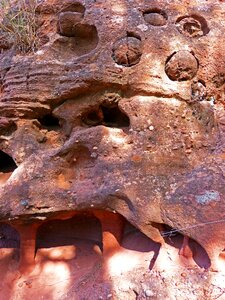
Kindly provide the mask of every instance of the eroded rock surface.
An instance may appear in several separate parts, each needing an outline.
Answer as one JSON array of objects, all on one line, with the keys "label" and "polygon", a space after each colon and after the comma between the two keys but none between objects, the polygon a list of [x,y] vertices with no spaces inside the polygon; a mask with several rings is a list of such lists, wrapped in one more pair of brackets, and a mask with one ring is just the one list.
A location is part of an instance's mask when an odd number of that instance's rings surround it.
[{"label": "eroded rock surface", "polygon": [[[153,1],[98,1],[46,0],[39,3],[36,12],[39,22],[38,34],[44,41],[35,53],[22,55],[4,41],[4,35],[0,35],[0,110],[0,185],[0,237],[3,261],[2,268],[11,274],[2,278],[11,288],[1,287],[4,299],[15,299],[17,292],[21,299],[29,299],[45,281],[49,271],[53,281],[70,279],[70,283],[63,285],[63,290],[45,289],[42,296],[47,299],[148,299],[225,299],[224,273],[225,225],[225,103],[224,94],[225,90],[224,23],[225,5],[224,1]],[[84,234],[73,236],[72,231],[82,232],[82,226],[89,228]],[[15,242],[7,242],[7,235],[14,236]],[[49,234],[49,244],[44,242],[46,238],[45,229]],[[83,250],[76,257],[75,247]],[[50,237],[58,232],[65,236]],[[53,276],[61,270],[62,277]],[[124,284],[118,279],[122,275]],[[31,292],[26,293],[27,286]],[[11,253],[8,249],[15,248]]]}]

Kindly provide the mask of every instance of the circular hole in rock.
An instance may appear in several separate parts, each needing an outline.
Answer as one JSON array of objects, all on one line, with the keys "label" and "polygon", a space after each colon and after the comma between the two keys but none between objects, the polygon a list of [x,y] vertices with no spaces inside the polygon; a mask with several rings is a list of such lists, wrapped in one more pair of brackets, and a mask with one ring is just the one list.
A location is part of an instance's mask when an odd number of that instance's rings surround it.
[{"label": "circular hole in rock", "polygon": [[52,131],[50,130],[56,131],[60,129],[60,124],[58,119],[51,114],[48,114],[43,117],[38,119],[38,120],[42,126],[44,128],[50,131]]},{"label": "circular hole in rock", "polygon": [[168,17],[167,14],[163,11],[159,9],[152,9],[143,13],[144,18],[145,22],[153,26],[163,26],[167,24]]},{"label": "circular hole in rock", "polygon": [[120,65],[127,67],[130,67],[139,63],[142,55],[142,46],[141,39],[138,37],[132,35],[132,36],[128,35],[127,37],[122,38],[115,42],[113,46],[113,52],[112,57],[117,64]]},{"label": "circular hole in rock", "polygon": [[[57,42],[59,50],[62,54],[62,55],[66,55],[66,56],[68,60],[68,55],[75,55],[80,56],[88,53],[95,49],[97,47],[99,39],[98,37],[98,33],[96,28],[94,25],[84,24],[79,24],[81,23],[77,24],[73,27],[71,37],[64,37],[58,40]],[[65,51],[65,46],[67,49],[66,54]]]},{"label": "circular hole in rock", "polygon": [[197,73],[198,69],[198,62],[195,56],[190,52],[185,50],[182,50],[174,53],[167,59],[165,67],[165,71],[167,75],[171,80],[176,81],[185,81],[194,78]]},{"label": "circular hole in rock", "polygon": [[210,31],[207,24],[206,19],[201,16],[195,15],[192,15],[188,16],[183,16],[178,18],[176,22],[176,25],[180,33],[184,34],[185,36],[192,37],[200,37],[205,35]]}]

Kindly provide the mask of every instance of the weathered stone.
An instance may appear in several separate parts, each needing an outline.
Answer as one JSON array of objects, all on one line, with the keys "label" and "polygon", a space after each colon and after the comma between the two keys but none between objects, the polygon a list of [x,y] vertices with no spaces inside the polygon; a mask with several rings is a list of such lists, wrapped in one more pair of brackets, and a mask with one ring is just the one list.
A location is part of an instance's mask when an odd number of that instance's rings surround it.
[{"label": "weathered stone", "polygon": [[124,38],[123,38],[116,42],[113,47],[113,58],[117,64],[122,65],[128,67],[132,66],[138,63],[139,63],[142,53],[141,46],[141,42],[138,38],[129,36]]},{"label": "weathered stone", "polygon": [[198,69],[198,63],[194,55],[191,53],[187,51],[180,51],[175,53],[168,59],[165,67],[165,71],[168,76],[171,80],[178,81],[183,81],[192,79],[197,73]]},{"label": "weathered stone", "polygon": [[167,16],[165,12],[158,10],[153,10],[144,13],[144,17],[145,21],[151,25],[156,26],[162,26],[166,25],[167,21]]},{"label": "weathered stone", "polygon": [[[225,37],[223,23],[225,7],[221,1],[196,2],[160,1],[152,7],[145,1],[63,1],[47,0],[39,4],[37,11],[40,22],[39,34],[46,37],[48,42],[41,46],[35,54],[22,55],[5,47],[0,55],[0,159],[0,193],[0,219],[5,233],[12,226],[9,236],[13,235],[17,244],[20,234],[20,257],[15,264],[23,274],[33,271],[36,266],[48,274],[53,262],[58,266],[65,264],[63,269],[65,278],[55,281],[60,282],[73,278],[63,292],[68,292],[68,299],[79,298],[106,299],[108,294],[117,299],[125,298],[119,289],[121,275],[133,282],[132,291],[127,289],[127,299],[153,298],[160,299],[185,299],[186,295],[176,287],[184,281],[178,274],[188,274],[199,293],[196,299],[203,299],[210,289],[210,279],[205,280],[200,273],[201,268],[217,270],[223,275],[225,240],[225,162],[225,135],[224,82],[225,66],[224,49]],[[82,255],[73,238],[77,221],[80,232],[77,239],[82,239],[83,230],[90,225],[84,236],[89,243],[86,249],[93,251],[91,258],[94,262],[91,276],[84,276],[72,259],[79,259]],[[167,274],[171,281],[166,283],[162,274],[168,267],[168,261],[172,261],[174,265]],[[140,281],[153,281],[150,289],[141,289]],[[174,252],[167,250],[167,264],[160,257],[167,247],[174,248]],[[65,247],[49,254],[45,251],[56,246]],[[50,236],[60,232],[61,236],[58,242]],[[107,284],[108,276],[115,281],[110,288]],[[182,270],[189,262],[193,268]],[[3,244],[10,248],[12,244],[4,240]],[[48,291],[43,297],[55,297]],[[148,264],[141,258],[148,254]],[[191,287],[186,286],[183,291],[193,291]],[[96,259],[103,255],[104,263]],[[87,260],[86,270],[91,269]],[[224,280],[219,286],[224,289]],[[133,267],[137,256],[138,263]],[[103,280],[104,288],[99,286]],[[46,261],[51,263],[45,268]],[[27,299],[31,298],[28,291]]]},{"label": "weathered stone", "polygon": [[210,30],[209,31],[208,25],[206,21],[203,16],[197,15],[190,15],[192,16],[187,16],[179,17],[176,22],[176,25],[179,31],[186,36],[191,37],[200,37],[207,34]]},{"label": "weathered stone", "polygon": [[75,36],[76,32],[74,27],[80,22],[81,22],[83,17],[81,13],[73,12],[61,12],[59,15],[59,20],[58,25],[60,34],[69,37]]}]

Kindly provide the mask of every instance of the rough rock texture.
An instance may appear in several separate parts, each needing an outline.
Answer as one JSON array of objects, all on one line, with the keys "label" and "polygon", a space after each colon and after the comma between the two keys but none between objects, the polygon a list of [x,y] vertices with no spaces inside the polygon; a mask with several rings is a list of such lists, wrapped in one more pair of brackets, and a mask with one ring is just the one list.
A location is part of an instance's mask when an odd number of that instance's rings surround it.
[{"label": "rough rock texture", "polygon": [[[69,0],[59,1],[47,0],[41,2],[37,10],[40,25],[39,34],[45,42],[35,54],[22,55],[7,47],[2,35],[0,39],[1,52],[0,57],[0,165],[0,214],[4,237],[9,230],[17,242],[17,247],[3,244],[2,248],[17,248],[12,257],[17,263],[11,271],[11,275],[4,279],[10,287],[10,292],[2,287],[5,299],[17,299],[15,295],[19,293],[19,299],[30,299],[45,281],[41,268],[41,261],[65,261],[73,270],[68,278],[75,276],[75,284],[65,285],[62,295],[52,288],[46,289],[34,299],[94,299],[225,299],[224,269],[225,229],[225,97],[225,59],[224,55],[225,31],[225,2],[216,0],[202,1],[134,1]],[[102,234],[88,234],[87,240],[98,241],[95,256],[86,255],[91,262],[97,261],[89,272],[86,267],[76,273],[76,261],[67,248],[75,243],[72,236],[46,246],[41,244],[40,232],[47,230],[51,241],[51,231],[46,224],[64,222],[77,216],[85,219],[80,224],[89,224],[88,233],[99,221]],[[132,264],[132,255],[143,261],[124,271],[111,273],[110,260],[121,254],[121,247],[128,248],[132,243],[132,254],[126,265]],[[46,254],[41,258],[40,250],[68,245],[60,258],[54,259]],[[33,290],[28,274],[39,267],[38,279]],[[140,231],[129,240],[125,234],[129,223]],[[13,276],[18,266],[21,276],[28,276],[22,285]],[[69,234],[72,225],[61,230]],[[2,252],[6,260],[13,255]],[[17,238],[13,228],[20,232]],[[173,266],[168,264],[172,255]],[[26,286],[31,288],[29,293],[25,291]],[[98,261],[103,252],[103,262]],[[153,259],[149,253],[154,252]]]}]

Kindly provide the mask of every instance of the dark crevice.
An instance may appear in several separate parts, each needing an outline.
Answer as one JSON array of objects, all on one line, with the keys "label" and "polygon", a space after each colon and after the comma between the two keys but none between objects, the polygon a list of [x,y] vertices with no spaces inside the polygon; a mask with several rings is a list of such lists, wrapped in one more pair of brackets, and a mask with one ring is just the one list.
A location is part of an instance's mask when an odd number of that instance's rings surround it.
[{"label": "dark crevice", "polygon": [[17,167],[16,163],[15,162],[12,157],[5,153],[6,152],[0,151],[0,173],[6,173],[13,172]]},{"label": "dark crevice", "polygon": [[19,234],[16,229],[13,228],[13,227],[8,224],[2,223],[0,223],[0,249],[3,248],[19,248],[20,246],[20,239]]},{"label": "dark crevice", "polygon": [[100,105],[97,109],[90,111],[84,115],[83,114],[82,120],[84,124],[90,126],[94,126],[103,125],[107,127],[118,128],[128,128],[130,125],[130,121],[127,115],[120,110],[117,103],[116,105],[110,106]]},{"label": "dark crevice", "polygon": [[37,233],[36,245],[36,249],[56,247],[60,246],[73,245],[77,242],[82,240],[85,241],[89,241],[90,243],[97,244],[102,250],[102,238],[101,225],[98,219],[91,215],[85,213],[80,215],[75,216],[66,220],[52,220],[47,222],[40,226]]},{"label": "dark crevice", "polygon": [[38,119],[38,120],[42,126],[44,128],[50,131],[52,130],[54,131],[58,131],[60,128],[60,123],[58,119],[59,118],[54,117],[52,114],[48,114],[43,117]]},{"label": "dark crevice", "polygon": [[111,127],[116,127],[120,128],[129,127],[129,118],[123,113],[122,113],[118,107],[118,106],[111,108],[102,106],[101,108],[102,108],[104,118],[104,122],[106,126]]},{"label": "dark crevice", "polygon": [[[210,267],[210,259],[207,253],[203,247],[196,241],[191,238],[189,238],[189,240],[188,244],[191,250],[193,257],[193,259],[199,267],[207,269]],[[160,224],[160,226],[162,226],[161,234],[163,237],[166,243],[180,250],[182,246],[184,239],[184,235],[176,229],[169,226],[165,224]]]}]

